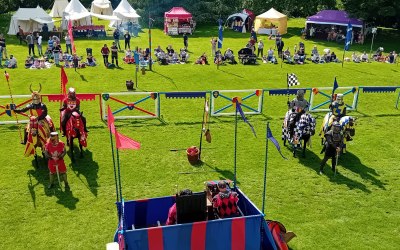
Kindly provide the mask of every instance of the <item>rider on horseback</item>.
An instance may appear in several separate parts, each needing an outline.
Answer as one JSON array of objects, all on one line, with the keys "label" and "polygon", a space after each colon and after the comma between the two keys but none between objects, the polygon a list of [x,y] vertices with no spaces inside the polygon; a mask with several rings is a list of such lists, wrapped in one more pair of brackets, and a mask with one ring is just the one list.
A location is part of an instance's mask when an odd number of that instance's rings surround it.
[{"label": "rider on horseback", "polygon": [[[334,121],[340,121],[341,118],[345,116],[346,116],[347,111],[346,106],[344,102],[344,95],[342,94],[337,94],[336,99],[336,100],[332,102],[330,106],[332,116],[331,114],[331,116],[328,123],[328,127]],[[350,135],[347,135],[347,141],[352,141],[352,139]]]},{"label": "rider on horseback", "polygon": [[301,115],[307,111],[308,111],[309,106],[309,102],[308,101],[304,99],[304,90],[300,89],[299,89],[295,98],[290,102],[288,102],[288,105],[291,110],[296,113],[296,117],[295,121],[297,121],[299,120]]},{"label": "rider on horseback", "polygon": [[335,120],[332,124],[332,125],[330,130],[324,134],[326,141],[321,153],[325,152],[324,158],[323,159],[320,164],[320,172],[318,173],[322,174],[324,166],[330,157],[332,160],[332,171],[336,172],[335,171],[337,162],[337,158],[336,158],[340,151],[342,146],[343,140],[343,136],[341,132],[342,129],[340,123],[336,121]]},{"label": "rider on horseback", "polygon": [[[30,85],[30,89],[32,93],[32,103],[28,104],[25,108],[19,109],[15,109],[14,112],[19,113],[23,113],[29,110],[30,116],[34,116],[37,117],[38,123],[42,126],[46,127],[46,128],[49,132],[47,133],[54,131],[54,126],[52,122],[50,117],[48,115],[47,106],[43,103],[41,101],[41,97],[40,93],[41,89],[41,85],[40,84],[40,89],[37,91],[32,91],[31,87]],[[28,127],[25,131],[23,144],[26,144],[27,141]]]},{"label": "rider on horseback", "polygon": [[346,116],[346,106],[344,102],[344,98],[343,94],[337,94],[336,99],[336,100],[331,103],[330,107],[332,114],[332,115],[329,120],[329,124],[333,124],[331,123],[335,120],[338,121],[344,116]]},{"label": "rider on horseback", "polygon": [[66,133],[66,125],[71,116],[73,112],[77,112],[81,117],[84,125],[84,130],[85,132],[89,132],[86,127],[86,119],[82,114],[80,111],[80,102],[79,98],[76,97],[75,89],[73,88],[69,88],[68,96],[63,101],[63,106],[60,110],[61,112],[64,111],[64,115],[63,115],[61,123],[63,135],[62,136],[64,137]]}]

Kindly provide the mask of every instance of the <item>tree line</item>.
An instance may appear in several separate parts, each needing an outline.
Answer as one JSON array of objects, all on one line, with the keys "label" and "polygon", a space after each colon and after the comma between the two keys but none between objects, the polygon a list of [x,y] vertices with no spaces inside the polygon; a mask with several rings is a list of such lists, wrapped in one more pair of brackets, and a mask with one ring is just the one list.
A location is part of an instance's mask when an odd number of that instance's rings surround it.
[{"label": "tree line", "polygon": [[[163,26],[163,20],[164,12],[175,6],[182,6],[194,15],[197,24],[215,24],[220,17],[224,19],[233,13],[241,11],[244,8],[251,10],[257,15],[266,11],[272,7],[285,14],[291,17],[306,17],[314,14],[320,10],[327,9],[335,9],[346,10],[351,16],[363,19],[367,22],[372,22],[377,25],[389,27],[399,27],[400,21],[400,0],[315,0],[311,1],[301,0],[127,0],[132,6],[142,17],[141,22],[146,26],[149,14],[154,21],[154,25],[159,26]],[[0,13],[5,13],[15,11],[20,7],[29,8],[34,8],[38,5],[45,9],[51,9],[55,0],[0,0]],[[92,0],[80,0],[83,5],[89,9],[91,5]],[[115,9],[121,0],[110,0],[114,9]]]}]

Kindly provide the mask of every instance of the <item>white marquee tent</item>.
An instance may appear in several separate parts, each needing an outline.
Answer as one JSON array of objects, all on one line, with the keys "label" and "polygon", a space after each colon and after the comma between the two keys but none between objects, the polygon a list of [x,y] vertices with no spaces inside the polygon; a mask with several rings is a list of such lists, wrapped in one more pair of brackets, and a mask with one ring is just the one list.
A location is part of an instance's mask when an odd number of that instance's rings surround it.
[{"label": "white marquee tent", "polygon": [[91,12],[96,14],[107,15],[111,15],[113,14],[113,10],[111,4],[109,0],[93,0],[92,4],[91,5]]},{"label": "white marquee tent", "polygon": [[[140,17],[132,7],[127,0],[121,0],[120,4],[117,7],[113,12],[113,16],[115,16],[122,20],[119,22],[121,23],[128,22],[129,20],[133,22],[134,23],[138,23],[138,18]],[[116,21],[111,21],[110,24],[110,26],[116,26],[114,25],[118,22]]]},{"label": "white marquee tent", "polygon": [[49,14],[52,17],[62,17],[65,9],[68,4],[68,0],[55,0],[52,8]]},{"label": "white marquee tent", "polygon": [[18,26],[20,26],[24,32],[40,31],[43,24],[47,23],[50,31],[53,28],[54,24],[51,16],[45,12],[42,8],[38,6],[39,7],[33,8],[19,8],[16,13],[12,17],[10,23],[8,34],[11,35],[16,35],[19,30]]},{"label": "white marquee tent", "polygon": [[91,25],[91,13],[83,6],[79,0],[71,0],[64,10],[62,21],[62,29],[67,29],[68,25],[68,20],[72,20],[78,24],[76,25]]}]

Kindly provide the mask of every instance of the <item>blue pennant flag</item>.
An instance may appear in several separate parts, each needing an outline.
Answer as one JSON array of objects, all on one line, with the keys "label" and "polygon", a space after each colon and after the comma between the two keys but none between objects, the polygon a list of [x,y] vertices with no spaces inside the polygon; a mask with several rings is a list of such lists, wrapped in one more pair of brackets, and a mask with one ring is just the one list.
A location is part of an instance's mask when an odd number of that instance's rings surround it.
[{"label": "blue pennant flag", "polygon": [[236,99],[236,109],[240,114],[244,122],[248,124],[250,127],[255,137],[257,137],[256,134],[256,133],[253,126],[252,126],[246,118],[243,111],[241,107],[241,105]]},{"label": "blue pennant flag", "polygon": [[333,88],[333,89],[332,93],[336,92],[335,91],[339,86],[337,82],[336,77],[335,78]]},{"label": "blue pennant flag", "polygon": [[274,138],[271,131],[269,127],[269,125],[267,125],[267,139],[269,139],[275,146],[282,157],[283,158],[286,160],[288,159],[282,154],[280,146],[276,139]]},{"label": "blue pennant flag", "polygon": [[352,38],[352,27],[351,23],[348,23],[346,37],[345,45],[345,49],[347,52],[350,48],[350,46]]},{"label": "blue pennant flag", "polygon": [[222,48],[223,40],[223,32],[222,19],[219,19],[219,27],[218,42],[218,49],[221,49]]}]

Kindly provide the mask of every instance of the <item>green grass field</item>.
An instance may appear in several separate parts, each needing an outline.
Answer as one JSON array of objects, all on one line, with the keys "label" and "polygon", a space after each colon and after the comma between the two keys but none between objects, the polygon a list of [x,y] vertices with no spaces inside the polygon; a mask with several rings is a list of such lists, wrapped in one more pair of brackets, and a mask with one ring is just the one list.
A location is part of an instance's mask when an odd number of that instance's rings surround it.
[{"label": "green grass field", "polygon": [[[328,166],[323,176],[318,175],[321,148],[318,137],[313,137],[313,147],[307,151],[307,158],[293,158],[289,148],[283,147],[283,152],[290,160],[284,161],[270,144],[268,166],[266,209],[267,218],[280,221],[298,235],[289,244],[292,249],[397,249],[400,243],[399,180],[399,158],[400,112],[394,108],[397,93],[365,94],[361,93],[357,112],[350,113],[358,118],[356,135],[348,147],[348,153],[339,160],[339,174],[335,178]],[[82,102],[82,109],[86,115],[90,132],[85,157],[72,164],[70,158],[66,157],[71,192],[63,192],[59,189],[48,190],[48,170],[43,160],[38,170],[33,167],[33,158],[23,158],[24,146],[19,144],[18,126],[12,125],[0,125],[0,159],[3,163],[0,178],[0,198],[2,202],[0,209],[0,249],[104,249],[107,242],[111,242],[118,222],[115,206],[115,187],[108,128],[100,119],[98,102]],[[123,195],[126,200],[172,195],[179,189],[203,190],[205,180],[233,178],[234,117],[211,117],[212,144],[205,143],[202,156],[204,164],[198,167],[189,165],[185,151],[170,152],[170,148],[186,148],[199,143],[203,104],[202,99],[166,99],[161,95],[163,123],[158,120],[133,120],[115,122],[119,131],[141,142],[142,148],[137,151],[120,152]],[[212,64],[204,66],[190,64],[184,65],[154,66],[152,71],[138,77],[139,91],[240,90],[245,89],[286,88],[286,73],[296,73],[303,87],[331,87],[335,76],[340,86],[398,86],[400,66],[374,62],[362,64],[345,63],[343,69],[341,64],[269,65],[226,65],[219,68]],[[254,137],[246,124],[239,122],[237,168],[239,186],[260,209],[262,203],[263,175],[265,144],[265,127],[268,120],[275,138],[280,139],[282,121],[286,108],[286,97],[265,96],[263,115],[248,116],[259,137]],[[102,66],[77,70],[66,69],[69,80],[68,87],[73,86],[81,93],[126,92],[125,80],[135,79],[134,66],[120,63],[123,68],[110,70]],[[9,71],[12,94],[29,94],[29,85],[43,84],[43,93],[60,93],[60,69],[56,67],[46,70],[28,70],[21,67],[29,49],[12,37],[6,37],[8,53],[17,56],[20,67]],[[202,52],[211,53],[210,38],[217,35],[216,27],[200,27],[188,40],[192,63]],[[77,39],[76,44],[79,55],[85,55],[85,48],[93,48],[93,55],[101,62],[100,49],[104,43],[111,44],[112,40],[95,40]],[[168,37],[159,29],[153,29],[153,47],[171,45],[176,49],[183,47],[182,37]],[[373,43],[384,47],[385,51],[398,50],[399,33],[384,30]],[[231,48],[236,52],[245,45],[249,35],[225,31],[224,36],[224,49]],[[285,45],[291,48],[300,41],[299,34],[305,19],[294,19],[289,22],[289,33],[284,36]],[[328,46],[342,57],[342,46],[324,41],[305,41],[307,54],[315,43],[320,50]],[[148,47],[147,29],[140,37],[132,39],[132,46]],[[45,102],[54,121],[59,121],[58,103]],[[351,51],[369,51],[371,40],[365,44],[352,46]],[[9,95],[6,79],[0,80],[0,95]],[[9,16],[1,16],[1,31],[7,33]],[[273,42],[262,36],[266,48],[273,46]],[[317,123],[318,128],[324,114],[319,112]],[[2,106],[11,99],[1,99]]]}]

